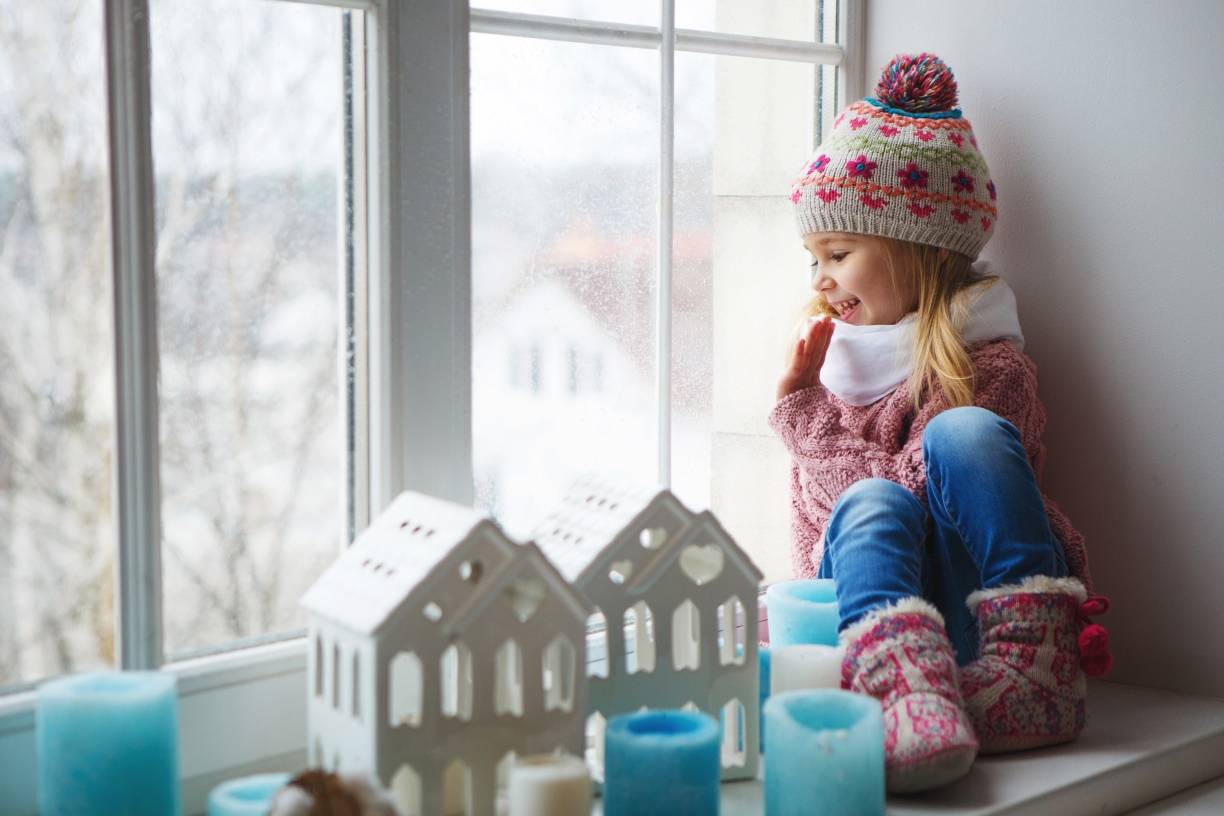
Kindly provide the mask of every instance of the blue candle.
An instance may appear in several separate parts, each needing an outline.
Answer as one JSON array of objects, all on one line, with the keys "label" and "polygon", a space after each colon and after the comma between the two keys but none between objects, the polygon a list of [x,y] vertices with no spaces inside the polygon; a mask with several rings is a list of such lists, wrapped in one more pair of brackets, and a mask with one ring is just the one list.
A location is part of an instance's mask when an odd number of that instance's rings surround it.
[{"label": "blue candle", "polygon": [[44,683],[38,687],[36,713],[40,811],[46,814],[161,816],[180,813],[177,750],[177,697],[175,676],[156,672],[121,672],[107,671],[72,675]]},{"label": "blue candle", "polygon": [[769,729],[765,747],[769,758],[765,765],[765,816],[882,816],[885,812],[885,774],[883,717],[880,702],[871,696],[838,689],[816,689],[773,694],[764,708]]},{"label": "blue candle", "polygon": [[765,727],[764,706],[770,695],[771,685],[771,667],[770,646],[762,642],[758,648],[759,674],[759,713],[760,725],[759,729],[760,741],[760,751],[764,753],[765,747],[764,731]]},{"label": "blue candle", "polygon": [[603,816],[673,816],[678,813],[693,816],[717,815],[719,807],[720,748],[720,724],[708,714],[684,710],[648,710],[614,716],[608,721],[605,737],[605,780],[603,788]]},{"label": "blue candle", "polygon": [[266,816],[273,797],[288,781],[291,777],[289,773],[270,773],[249,776],[225,782],[213,789],[209,796],[207,816]]},{"label": "blue candle", "polygon": [[769,585],[766,592],[771,646],[776,647],[801,644],[813,644],[838,645],[837,629],[839,620],[834,581],[830,579],[808,579],[782,582]]}]

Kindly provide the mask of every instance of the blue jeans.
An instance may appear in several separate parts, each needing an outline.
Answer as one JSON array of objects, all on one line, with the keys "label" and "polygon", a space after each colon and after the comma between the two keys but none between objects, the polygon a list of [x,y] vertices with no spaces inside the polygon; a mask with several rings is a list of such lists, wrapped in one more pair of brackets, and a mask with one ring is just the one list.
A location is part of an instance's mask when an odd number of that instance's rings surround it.
[{"label": "blue jeans", "polygon": [[934,417],[923,430],[923,446],[929,513],[912,493],[898,483],[882,478],[866,478],[853,484],[837,499],[828,523],[818,577],[835,579],[841,632],[871,610],[905,597],[922,596],[941,611],[960,666],[978,657],[979,630],[964,601],[972,591],[1015,583],[1030,575],[1068,576],[1064,553],[1050,526],[1043,499],[1016,426],[993,412],[975,405],[945,410]]}]

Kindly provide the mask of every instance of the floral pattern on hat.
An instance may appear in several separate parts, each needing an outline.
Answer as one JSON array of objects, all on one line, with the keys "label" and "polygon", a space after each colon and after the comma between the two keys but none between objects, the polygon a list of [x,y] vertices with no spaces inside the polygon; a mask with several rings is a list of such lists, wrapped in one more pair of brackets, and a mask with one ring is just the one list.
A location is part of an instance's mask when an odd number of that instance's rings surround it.
[{"label": "floral pattern on hat", "polygon": [[905,168],[898,170],[897,175],[900,179],[903,187],[910,188],[916,186],[924,188],[927,187],[928,172],[919,168],[916,162],[910,162]]},{"label": "floral pattern on hat", "polygon": [[865,154],[860,154],[858,157],[848,162],[846,166],[847,172],[850,177],[870,179],[878,163],[869,160]]}]

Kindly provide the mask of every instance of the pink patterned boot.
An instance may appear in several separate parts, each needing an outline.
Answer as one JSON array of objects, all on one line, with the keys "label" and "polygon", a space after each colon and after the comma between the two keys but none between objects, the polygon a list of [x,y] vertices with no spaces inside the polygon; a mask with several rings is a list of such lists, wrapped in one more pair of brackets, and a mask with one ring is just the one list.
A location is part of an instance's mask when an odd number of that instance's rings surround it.
[{"label": "pink patterned boot", "polygon": [[847,651],[842,664],[842,688],[876,697],[881,703],[884,717],[886,784],[889,793],[910,793],[943,786],[967,774],[977,755],[977,742],[962,706],[955,655],[939,612],[922,598],[910,597],[873,611],[843,631],[840,638]]},{"label": "pink patterned boot", "polygon": [[973,592],[966,603],[977,618],[981,635],[980,658],[961,668],[961,690],[983,754],[997,754],[1063,743],[1076,739],[1086,724],[1086,673],[1103,676],[1112,661],[1107,650],[1107,631],[1098,625],[1088,625],[1081,634],[1080,625],[1090,623],[1087,614],[1105,612],[1109,601],[1098,595],[1089,600],[1083,584],[1075,577],[1059,578],[1036,575],[1015,584]]}]

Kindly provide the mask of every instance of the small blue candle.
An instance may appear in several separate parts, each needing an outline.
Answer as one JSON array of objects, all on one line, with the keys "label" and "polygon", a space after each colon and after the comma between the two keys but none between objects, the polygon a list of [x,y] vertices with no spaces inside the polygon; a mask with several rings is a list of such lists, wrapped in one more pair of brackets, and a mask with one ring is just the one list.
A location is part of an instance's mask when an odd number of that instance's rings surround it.
[{"label": "small blue candle", "polygon": [[642,711],[614,716],[608,721],[605,737],[605,780],[603,788],[603,816],[702,816],[719,814],[720,724],[706,713],[671,709]]},{"label": "small blue candle", "polygon": [[769,758],[765,765],[765,816],[882,816],[885,812],[885,774],[883,717],[880,702],[871,696],[839,689],[816,689],[773,694],[764,707],[769,730],[765,746]]},{"label": "small blue candle", "polygon": [[764,706],[770,695],[771,685],[771,669],[770,646],[763,643],[758,646],[759,674],[759,711],[760,725],[759,729],[760,739],[760,751],[764,753],[765,747],[764,731],[765,727]]},{"label": "small blue candle", "polygon": [[177,750],[177,697],[175,676],[157,672],[122,672],[106,671],[72,675],[41,684],[37,693],[36,718],[40,811],[45,814],[161,816],[180,813]]},{"label": "small blue candle", "polygon": [[269,773],[249,776],[225,782],[213,789],[209,796],[207,816],[266,816],[273,797],[290,779],[290,773]]},{"label": "small blue candle", "polygon": [[771,584],[766,591],[771,646],[776,647],[803,644],[839,645],[837,629],[839,618],[834,581],[830,579],[804,579]]}]

